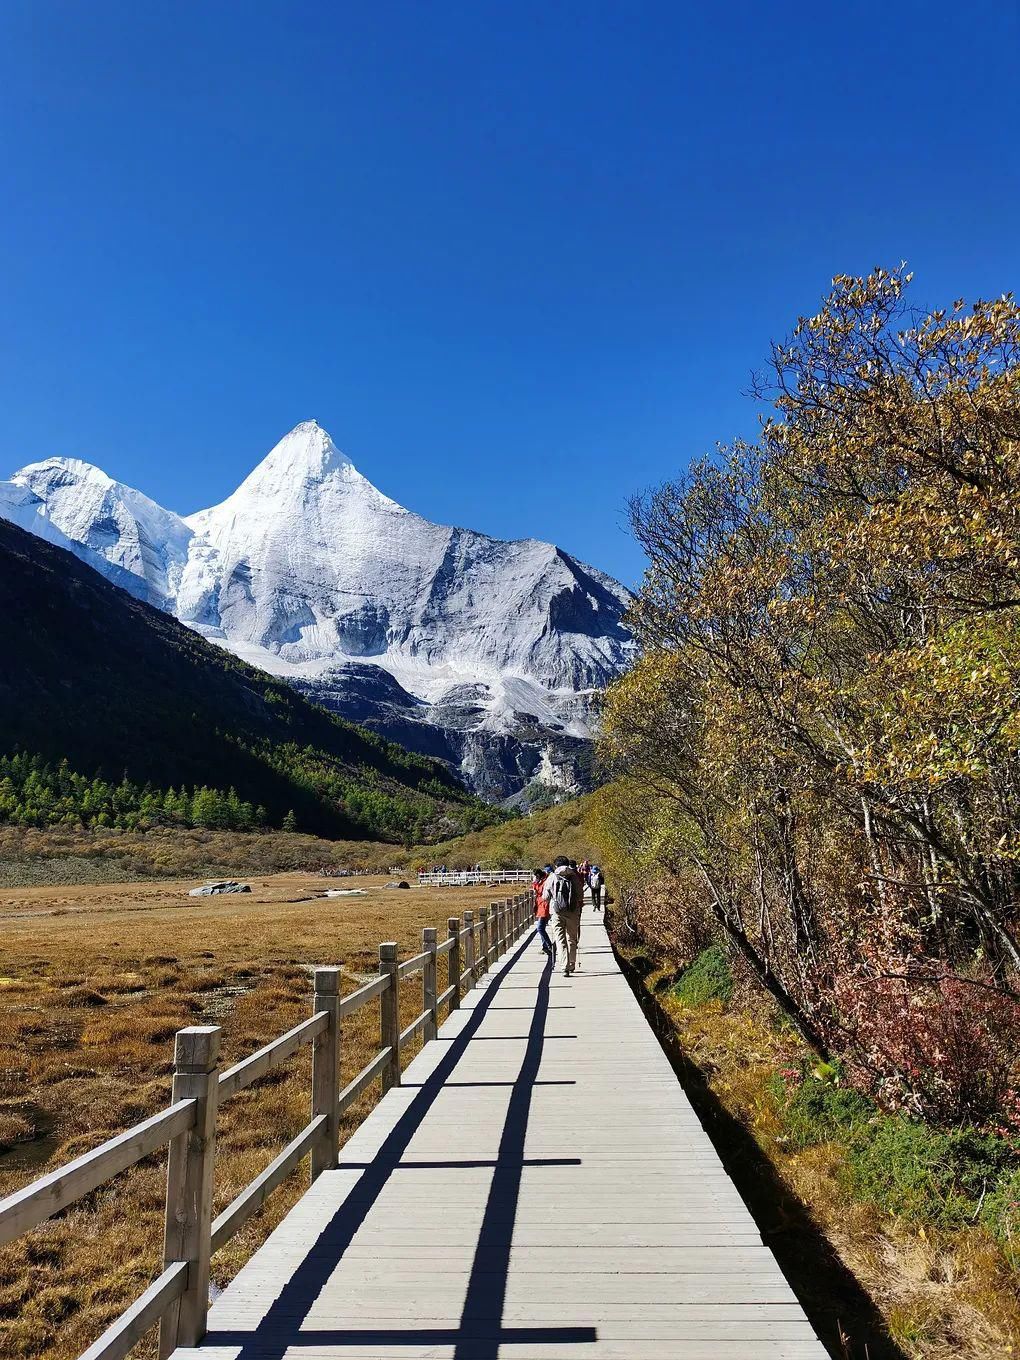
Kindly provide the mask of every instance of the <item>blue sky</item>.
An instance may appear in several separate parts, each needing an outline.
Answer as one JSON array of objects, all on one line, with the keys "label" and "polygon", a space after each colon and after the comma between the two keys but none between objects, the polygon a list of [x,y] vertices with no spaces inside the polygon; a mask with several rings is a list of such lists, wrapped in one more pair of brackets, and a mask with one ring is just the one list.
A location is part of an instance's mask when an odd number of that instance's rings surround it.
[{"label": "blue sky", "polygon": [[1014,289],[1020,261],[1019,17],[1016,4],[698,4],[546,0],[314,3],[5,0],[0,17],[0,256],[3,266],[0,372],[0,475],[52,453],[85,457],[182,513],[220,500],[297,420],[316,417],[379,488],[429,517],[507,536],[545,536],[633,584],[643,564],[623,525],[627,496],[675,473],[717,441],[754,430],[748,376],[800,313],[812,309],[833,274],[910,261],[918,300],[936,302]]}]

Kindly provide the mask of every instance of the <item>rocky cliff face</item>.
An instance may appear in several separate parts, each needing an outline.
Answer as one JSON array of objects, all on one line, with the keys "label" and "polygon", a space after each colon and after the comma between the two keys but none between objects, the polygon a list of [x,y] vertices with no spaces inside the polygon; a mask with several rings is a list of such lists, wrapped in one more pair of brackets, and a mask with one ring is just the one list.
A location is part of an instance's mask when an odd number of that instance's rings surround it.
[{"label": "rocky cliff face", "polygon": [[419,752],[438,755],[488,798],[516,797],[535,779],[571,791],[584,785],[595,695],[630,662],[634,645],[621,620],[630,596],[611,578],[537,539],[506,543],[465,529],[434,525],[377,491],[314,421],[291,430],[224,503],[180,518],[86,463],[58,457],[27,466],[0,488],[0,514],[73,550],[99,570],[240,656],[288,681],[307,695]]}]

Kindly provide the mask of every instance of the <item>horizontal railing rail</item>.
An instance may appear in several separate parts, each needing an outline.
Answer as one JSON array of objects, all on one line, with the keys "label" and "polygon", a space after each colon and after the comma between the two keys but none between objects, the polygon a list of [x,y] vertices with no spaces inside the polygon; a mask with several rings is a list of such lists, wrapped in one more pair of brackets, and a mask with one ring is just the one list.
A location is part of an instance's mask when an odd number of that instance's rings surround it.
[{"label": "horizontal railing rail", "polygon": [[[220,1027],[195,1025],[177,1032],[171,1105],[82,1156],[0,1201],[0,1246],[15,1240],[162,1148],[168,1148],[163,1271],[82,1355],[81,1360],[120,1360],[158,1324],[160,1360],[177,1347],[196,1346],[206,1331],[211,1256],[225,1245],[264,1204],[273,1191],[309,1156],[311,1180],[339,1163],[340,1118],[378,1079],[383,1092],[400,1083],[401,1052],[420,1035],[424,1044],[437,1037],[440,1009],[456,1010],[462,997],[533,924],[533,896],[529,891],[447,920],[447,938],[439,944],[435,928],[424,929],[421,952],[401,962],[395,942],[379,945],[379,976],[341,997],[339,967],[315,968],[312,1015],[247,1057],[222,1070],[219,1065]],[[283,1064],[306,1044],[312,1046],[311,1117],[308,1123],[214,1220],[212,1214],[218,1107]],[[340,1021],[379,997],[380,1048],[345,1087],[340,1087]],[[409,1025],[400,1028],[400,982],[419,973],[422,979],[421,1010]],[[438,992],[437,961],[446,956],[447,987]],[[524,881],[504,877],[493,881]]]},{"label": "horizontal railing rail", "polygon": [[226,1100],[260,1079],[275,1067],[279,1066],[305,1043],[311,1041],[328,1028],[328,1017],[324,1011],[313,1015],[247,1058],[222,1072],[218,1078],[218,1102],[221,1106]]},{"label": "horizontal railing rail", "polygon": [[532,882],[532,873],[528,870],[463,870],[459,871],[421,871],[416,875],[420,886],[488,886],[525,884]]}]

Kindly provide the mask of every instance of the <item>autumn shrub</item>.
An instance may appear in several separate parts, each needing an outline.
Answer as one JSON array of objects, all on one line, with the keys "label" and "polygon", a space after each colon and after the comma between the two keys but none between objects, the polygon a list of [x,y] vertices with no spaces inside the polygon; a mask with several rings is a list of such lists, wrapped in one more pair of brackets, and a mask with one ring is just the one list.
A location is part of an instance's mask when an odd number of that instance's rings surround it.
[{"label": "autumn shrub", "polygon": [[784,1140],[792,1146],[804,1148],[837,1138],[844,1138],[874,1117],[876,1108],[867,1097],[851,1086],[844,1084],[844,1075],[840,1067],[804,1059],[798,1068],[786,1068],[774,1074],[770,1086],[781,1112]]},{"label": "autumn shrub", "polygon": [[1020,1167],[1016,1167],[1003,1174],[985,1198],[981,1207],[981,1220],[999,1243],[1007,1257],[1015,1267],[1020,1266]]},{"label": "autumn shrub", "polygon": [[984,1197],[1019,1165],[1016,1150],[1007,1140],[969,1128],[941,1132],[923,1123],[898,1116],[886,1116],[859,1128],[852,1139],[845,1171],[846,1186],[856,1198],[876,1205],[880,1210],[912,1221],[948,1227],[958,1226],[974,1221]]},{"label": "autumn shrub", "polygon": [[716,1001],[724,1005],[730,1000],[733,990],[733,977],[724,946],[717,943],[702,951],[683,973],[672,989],[673,995],[684,1005],[695,1007],[704,1005],[711,1001]]},{"label": "autumn shrub", "polygon": [[928,971],[898,960],[890,965],[897,975],[884,977],[851,972],[835,979],[832,1000],[838,1011],[837,1040],[849,1046],[858,1082],[868,1086],[885,1104],[943,1124],[966,1122],[989,1124],[1012,1118],[1017,1042],[1020,1031],[1020,1006],[1013,997],[995,989],[992,985],[946,973],[927,981]]}]

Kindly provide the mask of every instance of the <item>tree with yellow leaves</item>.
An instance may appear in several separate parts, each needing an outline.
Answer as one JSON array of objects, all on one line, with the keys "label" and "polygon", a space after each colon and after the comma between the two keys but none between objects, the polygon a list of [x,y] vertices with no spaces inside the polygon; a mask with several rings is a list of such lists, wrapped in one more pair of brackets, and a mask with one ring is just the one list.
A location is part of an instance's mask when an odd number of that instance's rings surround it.
[{"label": "tree with yellow leaves", "polygon": [[[1020,315],[1012,296],[923,314],[907,305],[909,274],[901,270],[837,278],[821,309],[772,350],[771,377],[756,388],[774,404],[755,444],[738,442],[632,505],[632,522],[651,563],[632,613],[645,660],[608,695],[603,750],[621,781],[603,796],[603,818],[619,844],[628,806],[641,812],[626,853],[643,878],[668,872],[677,884],[677,914],[710,910],[755,975],[814,1043],[849,1053],[919,1109],[945,1086],[904,1070],[912,1064],[881,1051],[878,1019],[927,996],[935,1013],[945,979],[1005,998],[995,1023],[1016,1021],[1011,999],[1020,967]],[[983,1006],[990,1042],[999,1034]]]}]

